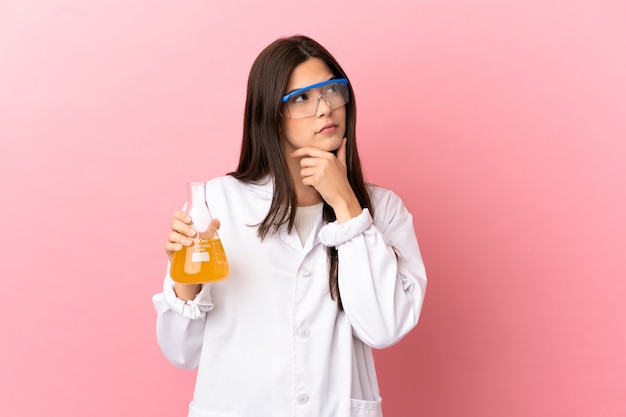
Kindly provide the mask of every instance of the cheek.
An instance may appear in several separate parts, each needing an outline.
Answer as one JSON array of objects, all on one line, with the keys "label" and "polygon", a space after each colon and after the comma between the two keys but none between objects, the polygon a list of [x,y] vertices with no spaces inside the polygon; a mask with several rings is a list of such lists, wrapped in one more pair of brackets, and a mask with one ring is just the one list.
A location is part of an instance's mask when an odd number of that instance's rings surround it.
[{"label": "cheek", "polygon": [[345,123],[344,123],[339,131],[339,136],[343,137],[341,138],[345,137],[346,131],[346,127]]},{"label": "cheek", "polygon": [[282,139],[291,142],[296,142],[306,140],[305,133],[306,131],[301,124],[297,123],[290,123],[289,121],[285,121],[281,126],[281,135]]},{"label": "cheek", "polygon": [[342,108],[335,110],[337,119],[336,118],[337,121],[345,126],[346,124],[347,119],[346,112],[346,108],[344,105]]}]

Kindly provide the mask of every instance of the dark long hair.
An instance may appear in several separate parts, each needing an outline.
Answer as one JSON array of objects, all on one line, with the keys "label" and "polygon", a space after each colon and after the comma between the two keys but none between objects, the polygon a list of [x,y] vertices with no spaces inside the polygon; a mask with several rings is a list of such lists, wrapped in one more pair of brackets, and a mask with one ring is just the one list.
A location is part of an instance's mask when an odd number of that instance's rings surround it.
[{"label": "dark long hair", "polygon": [[[291,74],[295,67],[311,58],[318,58],[325,62],[336,78],[348,78],[338,63],[324,47],[315,41],[305,36],[294,36],[275,40],[261,52],[253,64],[249,75],[245,108],[242,146],[237,170],[228,174],[244,182],[255,183],[270,175],[273,181],[274,189],[271,205],[266,217],[258,226],[257,235],[263,240],[269,233],[275,233],[285,224],[290,232],[294,224],[297,207],[297,198],[294,184],[287,166],[279,131],[281,120],[281,98],[285,94]],[[362,208],[369,208],[373,215],[370,197],[365,184],[356,145],[356,104],[352,88],[349,83],[350,99],[346,106],[346,153],[347,177]],[[327,247],[330,297],[338,302],[338,307],[342,309],[338,283],[338,257],[336,247]],[[324,201],[323,210],[323,220],[328,223],[336,220],[334,210]]]}]

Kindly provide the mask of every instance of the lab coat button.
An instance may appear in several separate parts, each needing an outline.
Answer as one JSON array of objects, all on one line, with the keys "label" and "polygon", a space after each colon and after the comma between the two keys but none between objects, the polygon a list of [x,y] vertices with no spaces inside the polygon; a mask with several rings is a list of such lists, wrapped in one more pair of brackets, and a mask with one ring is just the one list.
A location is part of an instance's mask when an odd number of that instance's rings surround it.
[{"label": "lab coat button", "polygon": [[301,270],[301,276],[304,277],[308,277],[306,278],[310,277],[311,273],[310,269],[306,269],[306,268]]},{"label": "lab coat button", "polygon": [[301,328],[300,328],[297,333],[302,338],[308,338],[310,334],[310,329],[305,327]]},{"label": "lab coat button", "polygon": [[307,394],[300,394],[297,396],[297,400],[298,404],[302,405],[307,403],[309,398]]}]

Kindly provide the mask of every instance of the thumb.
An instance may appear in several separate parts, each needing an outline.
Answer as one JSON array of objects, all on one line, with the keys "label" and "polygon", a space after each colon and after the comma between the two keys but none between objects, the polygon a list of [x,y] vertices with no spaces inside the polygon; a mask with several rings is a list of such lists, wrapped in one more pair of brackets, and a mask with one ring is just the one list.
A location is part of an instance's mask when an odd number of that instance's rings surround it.
[{"label": "thumb", "polygon": [[347,138],[343,138],[342,144],[341,145],[338,149],[336,153],[336,156],[338,160],[345,169],[346,167],[346,150]]}]

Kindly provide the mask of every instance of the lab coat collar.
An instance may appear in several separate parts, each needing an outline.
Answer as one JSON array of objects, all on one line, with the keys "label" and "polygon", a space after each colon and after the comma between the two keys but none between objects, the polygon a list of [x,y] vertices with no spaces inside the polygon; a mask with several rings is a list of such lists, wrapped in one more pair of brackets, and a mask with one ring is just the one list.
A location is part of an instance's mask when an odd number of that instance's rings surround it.
[{"label": "lab coat collar", "polygon": [[315,226],[314,226],[309,235],[306,242],[302,245],[300,238],[295,228],[292,228],[291,232],[287,232],[287,226],[283,225],[277,233],[278,237],[291,247],[296,251],[304,255],[311,251],[316,245],[320,243],[319,235],[322,225],[322,216],[319,216]]},{"label": "lab coat collar", "polygon": [[269,175],[256,182],[252,183],[248,185],[249,188],[255,195],[264,200],[269,200],[271,201],[273,193],[274,184],[272,179]]},{"label": "lab coat collar", "polygon": [[[314,248],[320,241],[318,236],[322,226],[322,216],[320,216],[315,226],[311,231],[303,247],[296,229],[294,229],[289,233],[285,224],[277,231],[277,236],[296,251],[305,254]],[[271,201],[273,193],[274,183],[272,176],[266,176],[266,177],[252,185],[252,192],[254,193],[260,198]],[[268,203],[267,209],[269,209],[269,205]]]}]

